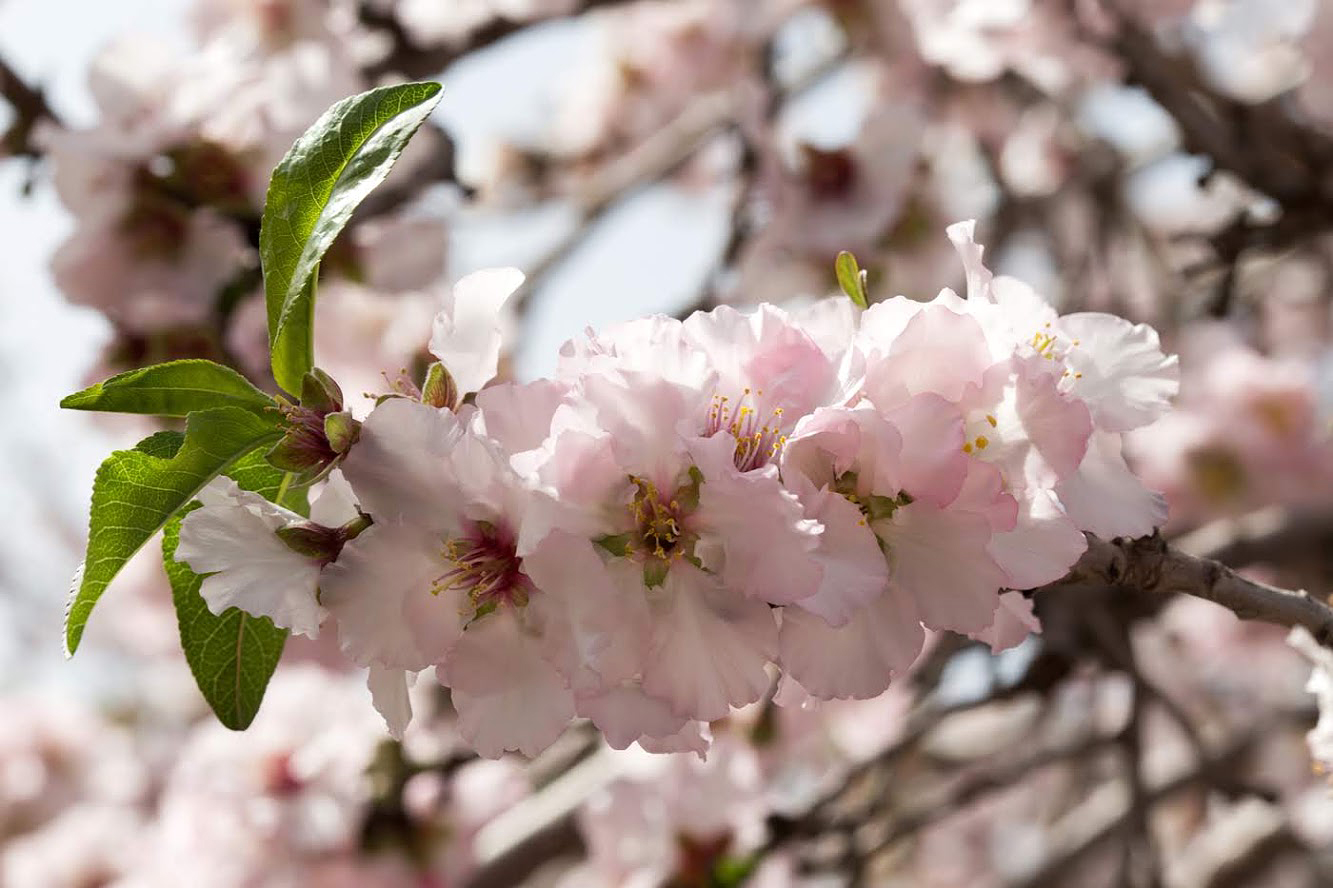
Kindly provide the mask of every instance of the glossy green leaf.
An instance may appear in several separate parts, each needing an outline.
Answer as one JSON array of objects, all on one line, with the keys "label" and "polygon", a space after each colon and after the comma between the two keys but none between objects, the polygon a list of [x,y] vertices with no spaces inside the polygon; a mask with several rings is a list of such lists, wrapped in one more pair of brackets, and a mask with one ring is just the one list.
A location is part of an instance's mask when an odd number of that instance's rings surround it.
[{"label": "glossy green leaf", "polygon": [[[289,634],[266,618],[253,616],[233,607],[216,616],[208,607],[200,592],[204,576],[194,573],[187,564],[174,561],[182,518],[190,510],[189,506],[170,521],[164,531],[162,546],[164,565],[171,585],[183,652],[200,691],[222,724],[234,730],[243,730],[253,721]],[[286,487],[283,473],[267,465],[260,453],[254,452],[241,458],[227,473],[242,487],[276,501],[283,498],[288,508],[304,503],[304,492]]]},{"label": "glossy green leaf", "polygon": [[122,373],[61,400],[61,406],[68,409],[184,417],[191,412],[216,407],[232,406],[258,412],[274,407],[275,401],[234,370],[207,360],[189,359],[159,364]]},{"label": "glossy green leaf", "polygon": [[246,454],[278,439],[277,417],[262,416],[237,407],[222,407],[191,413],[187,420],[185,433],[163,432],[150,436],[133,449],[114,452],[101,464],[94,481],[87,553],[76,580],[65,619],[66,654],[72,655],[77,649],[94,606],[112,580],[129,559],[215,476],[227,470]]},{"label": "glossy green leaf", "polygon": [[275,379],[286,392],[298,394],[302,376],[313,367],[313,313],[318,265],[358,204],[386,177],[408,141],[438,103],[441,87],[435,83],[409,83],[376,89],[338,102],[299,138],[273,172],[260,231],[260,253],[264,275],[271,360]]}]

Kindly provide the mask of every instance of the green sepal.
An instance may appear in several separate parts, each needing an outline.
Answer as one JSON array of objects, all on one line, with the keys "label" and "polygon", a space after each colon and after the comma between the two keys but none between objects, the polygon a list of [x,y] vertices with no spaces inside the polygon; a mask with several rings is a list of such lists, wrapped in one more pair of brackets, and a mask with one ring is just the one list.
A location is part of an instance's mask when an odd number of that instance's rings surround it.
[{"label": "green sepal", "polygon": [[610,554],[619,557],[624,557],[630,554],[632,550],[632,545],[635,535],[632,531],[623,534],[611,535],[606,535],[593,539],[594,543]]},{"label": "green sepal", "polygon": [[649,588],[654,588],[662,585],[665,581],[669,568],[669,563],[661,558],[651,557],[644,562],[643,571],[644,584]]}]

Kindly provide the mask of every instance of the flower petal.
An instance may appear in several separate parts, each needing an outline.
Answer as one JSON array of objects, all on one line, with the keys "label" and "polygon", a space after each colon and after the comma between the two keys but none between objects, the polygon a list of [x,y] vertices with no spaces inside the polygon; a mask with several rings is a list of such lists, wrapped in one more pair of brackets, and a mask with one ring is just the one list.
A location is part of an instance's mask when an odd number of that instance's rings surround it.
[{"label": "flower petal", "polygon": [[911,596],[923,623],[930,628],[966,632],[979,631],[990,625],[998,600],[998,591],[1005,581],[1004,574],[985,550],[992,533],[989,520],[983,515],[939,509],[925,502],[915,502],[896,510],[888,527],[876,526],[876,531],[888,543],[892,582]]},{"label": "flower petal", "polygon": [[508,299],[523,283],[524,275],[516,268],[493,268],[474,272],[457,281],[442,311],[435,317],[429,346],[431,353],[443,363],[453,377],[460,393],[479,392],[497,373],[502,342],[501,310]]},{"label": "flower petal", "polygon": [[448,469],[450,454],[464,432],[464,426],[452,412],[396,397],[379,404],[363,423],[359,439],[342,465],[342,471],[363,507],[378,521],[407,520],[419,523],[437,522],[442,511],[456,496],[456,483]]},{"label": "flower petal", "polygon": [[919,654],[924,640],[924,633],[910,597],[891,587],[875,600],[861,609],[842,627],[833,627],[820,617],[797,606],[784,608],[780,633],[780,655],[782,668],[807,691],[820,698],[867,699],[877,696],[887,689],[893,676],[907,669]]},{"label": "flower petal", "polygon": [[757,702],[770,685],[765,664],[777,654],[777,625],[768,605],[737,595],[721,587],[715,579],[683,560],[673,563],[662,587],[652,643],[643,677],[643,687],[646,693],[667,701],[678,715],[708,721],[724,717],[732,707]]},{"label": "flower petal", "polygon": [[1097,431],[1090,438],[1088,451],[1077,473],[1057,484],[1056,492],[1063,507],[1078,528],[1106,539],[1119,536],[1136,537],[1150,534],[1166,521],[1167,505],[1163,495],[1148,490],[1129,468],[1122,455],[1122,443],[1120,434]]},{"label": "flower petal", "polygon": [[1135,324],[1111,314],[1085,312],[1060,317],[1060,329],[1075,343],[1064,358],[1073,378],[1072,391],[1090,405],[1097,427],[1101,430],[1123,432],[1146,425],[1166,413],[1179,389],[1179,364],[1177,356],[1163,354],[1157,332],[1146,324]]},{"label": "flower petal", "polygon": [[452,699],[459,716],[458,731],[481,756],[495,759],[509,749],[530,757],[542,751],[562,733],[574,715],[574,700],[563,677],[541,654],[541,642],[523,631],[512,613],[501,611],[471,623],[436,671],[441,682],[452,689]]},{"label": "flower petal", "polygon": [[400,741],[412,717],[412,707],[408,689],[415,674],[404,670],[388,668],[371,664],[367,678],[367,686],[371,694],[374,706],[384,719],[390,735]]},{"label": "flower petal", "polygon": [[987,643],[995,653],[1017,646],[1027,639],[1031,633],[1039,633],[1042,627],[1040,621],[1033,612],[1033,601],[1018,592],[1011,591],[1001,595],[994,621],[990,627],[981,632],[972,634],[973,638]]},{"label": "flower petal", "polygon": [[344,546],[338,560],[326,567],[320,580],[321,600],[337,621],[341,648],[355,662],[418,671],[439,661],[462,632],[462,618],[457,603],[448,596],[431,594],[434,581],[445,572],[438,538],[420,528],[396,522],[378,522]]},{"label": "flower petal", "polygon": [[219,614],[234,606],[252,615],[269,617],[278,626],[314,639],[327,613],[315,597],[321,567],[318,561],[289,549],[274,533],[281,520],[272,515],[261,515],[244,506],[205,506],[188,514],[182,523],[176,560],[188,563],[194,572],[207,574],[199,591],[213,613]]}]

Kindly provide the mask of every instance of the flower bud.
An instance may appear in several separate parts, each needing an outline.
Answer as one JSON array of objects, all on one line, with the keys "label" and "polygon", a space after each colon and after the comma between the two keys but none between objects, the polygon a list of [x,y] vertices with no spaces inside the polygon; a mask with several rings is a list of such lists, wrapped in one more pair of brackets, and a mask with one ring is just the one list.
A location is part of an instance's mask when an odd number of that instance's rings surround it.
[{"label": "flower bud", "polygon": [[325,371],[315,368],[305,374],[302,380],[300,399],[301,406],[325,414],[343,411],[344,399],[340,386]]},{"label": "flower bud", "polygon": [[360,436],[361,423],[354,419],[350,413],[346,412],[330,413],[324,420],[324,433],[329,447],[335,454],[344,455],[356,442]]},{"label": "flower bud", "polygon": [[330,447],[323,429],[323,421],[312,415],[289,415],[288,431],[266,454],[267,462],[276,468],[301,475],[313,475],[319,473],[338,456]]},{"label": "flower bud", "polygon": [[311,522],[306,522],[280,528],[273,533],[292,551],[327,563],[333,561],[341,549],[343,542],[337,528],[330,528]]},{"label": "flower bud", "polygon": [[321,477],[335,466],[359,438],[360,424],[343,410],[344,400],[341,388],[327,373],[316,367],[303,376],[299,406],[283,402],[284,436],[267,454],[267,461],[277,468],[300,475],[307,481]]},{"label": "flower bud", "polygon": [[434,407],[455,410],[459,403],[459,394],[456,382],[443,363],[435,362],[428,368],[421,392],[421,398],[422,402]]},{"label": "flower bud", "polygon": [[328,527],[309,521],[302,522],[277,529],[274,533],[292,551],[326,564],[336,560],[343,546],[348,540],[353,539],[373,523],[371,518],[363,513],[358,513],[357,517],[337,527]]}]

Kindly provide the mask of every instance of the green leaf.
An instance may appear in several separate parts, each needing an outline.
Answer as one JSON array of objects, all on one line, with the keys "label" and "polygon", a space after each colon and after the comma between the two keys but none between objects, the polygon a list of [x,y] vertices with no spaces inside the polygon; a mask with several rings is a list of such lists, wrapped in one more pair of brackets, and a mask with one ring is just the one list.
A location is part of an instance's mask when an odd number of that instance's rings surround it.
[{"label": "green leaf", "polygon": [[859,307],[865,310],[868,306],[868,297],[866,283],[866,272],[860,269],[855,257],[849,251],[841,251],[837,256],[835,262],[835,273],[839,284],[844,293]]},{"label": "green leaf", "polygon": [[[200,592],[204,576],[194,573],[187,564],[175,561],[181,522],[191,506],[176,515],[165,528],[162,544],[164,566],[170,581],[184,655],[199,688],[221,723],[232,730],[242,730],[249,726],[258,711],[268,683],[280,658],[288,633],[265,618],[253,616],[233,607],[218,615],[211,612]],[[266,465],[261,454],[253,453],[243,458],[227,473],[242,487],[274,500],[287,493],[283,473]]]},{"label": "green leaf", "polygon": [[197,411],[188,416],[185,433],[163,432],[150,436],[133,449],[114,452],[101,464],[94,483],[87,552],[65,618],[66,653],[71,656],[77,649],[94,606],[111,581],[130,558],[216,475],[225,471],[245,455],[281,436],[276,417],[265,417],[233,406]]},{"label": "green leaf", "polygon": [[313,315],[315,284],[320,261],[347,222],[356,206],[386,177],[408,141],[438,103],[441,87],[435,83],[409,83],[372,90],[337,103],[299,138],[273,172],[260,231],[260,253],[264,276],[272,370],[279,385],[289,393],[299,394],[302,376],[313,367]]},{"label": "green leaf", "polygon": [[232,406],[258,412],[274,407],[276,402],[234,370],[207,360],[189,359],[159,364],[122,373],[64,398],[59,406],[69,409],[185,417],[191,412],[216,407]]}]

